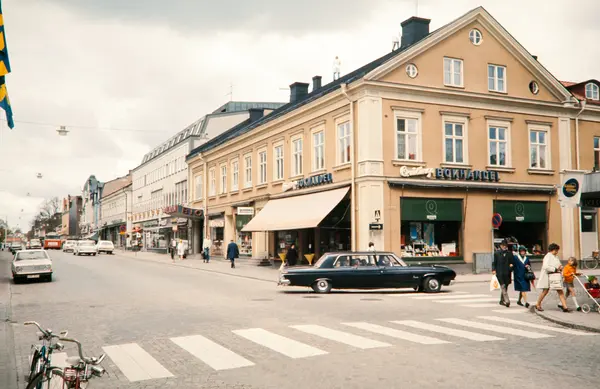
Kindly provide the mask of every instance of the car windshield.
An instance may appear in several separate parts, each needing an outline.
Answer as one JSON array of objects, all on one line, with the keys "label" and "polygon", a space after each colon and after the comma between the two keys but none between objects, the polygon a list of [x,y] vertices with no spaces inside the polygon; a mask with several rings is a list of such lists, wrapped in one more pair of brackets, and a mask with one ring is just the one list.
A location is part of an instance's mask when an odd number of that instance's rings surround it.
[{"label": "car windshield", "polygon": [[92,241],[83,241],[85,242],[80,242],[79,245],[82,246],[94,246],[94,242]]},{"label": "car windshield", "polygon": [[17,261],[28,260],[32,260],[49,259],[49,258],[46,252],[42,251],[24,251],[17,253],[15,259]]},{"label": "car windshield", "polygon": [[106,246],[108,247],[113,245],[112,242],[101,242],[100,245],[102,246]]},{"label": "car windshield", "polygon": [[65,244],[67,244],[72,245],[76,243],[75,241],[66,241]]}]

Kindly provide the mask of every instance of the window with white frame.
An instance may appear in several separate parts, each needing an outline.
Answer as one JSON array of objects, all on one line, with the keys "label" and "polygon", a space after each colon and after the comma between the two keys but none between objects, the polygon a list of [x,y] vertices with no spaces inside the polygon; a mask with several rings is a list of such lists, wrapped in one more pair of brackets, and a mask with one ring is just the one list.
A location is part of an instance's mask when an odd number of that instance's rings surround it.
[{"label": "window with white frame", "polygon": [[252,187],[252,156],[247,154],[244,158],[244,167],[245,171],[244,182],[244,188],[248,188]]},{"label": "window with white frame", "polygon": [[292,171],[291,176],[298,176],[303,174],[303,137],[299,137],[292,140]]},{"label": "window with white frame", "polygon": [[232,172],[232,176],[231,189],[233,191],[237,191],[239,188],[239,164],[238,160],[233,160],[231,168]]},{"label": "window with white frame", "polygon": [[197,200],[201,200],[203,195],[203,175],[202,173],[195,176],[195,199]]},{"label": "window with white frame", "polygon": [[420,160],[420,122],[418,118],[414,117],[403,117],[396,115],[396,158],[399,160],[411,160],[415,161]]},{"label": "window with white frame", "polygon": [[465,131],[465,124],[461,122],[444,121],[444,161],[447,163],[465,163],[465,140],[466,136]]},{"label": "window with white frame", "polygon": [[598,100],[600,99],[600,95],[599,86],[591,82],[586,84],[585,89],[585,95],[587,99]]},{"label": "window with white frame", "polygon": [[284,156],[283,145],[278,145],[274,147],[273,152],[274,163],[273,178],[275,181],[283,179],[284,175]]},{"label": "window with white frame", "polygon": [[215,168],[211,168],[210,170],[209,168],[209,195],[211,196],[215,196],[216,194],[216,173]]},{"label": "window with white frame", "polygon": [[489,166],[495,166],[506,167],[510,166],[509,159],[509,130],[507,125],[491,124],[488,124],[488,136]]},{"label": "window with white frame", "polygon": [[225,165],[221,165],[220,170],[220,181],[219,194],[225,194],[227,191],[227,166]]},{"label": "window with white frame", "polygon": [[461,59],[457,59],[444,57],[444,84],[450,86],[454,86],[463,87],[463,62]]},{"label": "window with white frame", "polygon": [[502,92],[506,92],[506,66],[493,65],[489,64],[488,67],[488,87],[489,91]]},{"label": "window with white frame", "polygon": [[530,167],[534,169],[549,169],[549,157],[548,138],[549,132],[547,128],[537,127],[532,127],[529,129],[530,139]]},{"label": "window with white frame", "polygon": [[313,145],[313,161],[312,165],[313,171],[321,170],[324,169],[325,164],[324,157],[324,131],[323,130],[312,133]]},{"label": "window with white frame", "polygon": [[259,171],[258,184],[265,184],[267,181],[267,153],[266,151],[262,151],[258,153],[259,157]]},{"label": "window with white frame", "polygon": [[349,121],[337,124],[338,149],[338,163],[341,164],[350,163],[350,125]]}]

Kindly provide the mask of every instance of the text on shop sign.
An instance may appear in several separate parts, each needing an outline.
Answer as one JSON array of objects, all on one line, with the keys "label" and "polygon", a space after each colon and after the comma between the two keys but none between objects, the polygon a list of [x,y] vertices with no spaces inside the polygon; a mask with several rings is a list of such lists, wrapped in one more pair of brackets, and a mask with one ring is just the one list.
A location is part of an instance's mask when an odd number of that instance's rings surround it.
[{"label": "text on shop sign", "polygon": [[333,179],[332,173],[325,173],[321,174],[302,179],[296,181],[296,185],[297,189],[301,189],[325,184],[332,183]]},{"label": "text on shop sign", "polygon": [[410,168],[406,166],[402,166],[400,169],[400,176],[405,178],[416,177],[422,177],[439,179],[452,180],[480,181],[489,182],[498,182],[500,178],[498,171],[477,170],[454,168],[434,168],[418,167]]}]

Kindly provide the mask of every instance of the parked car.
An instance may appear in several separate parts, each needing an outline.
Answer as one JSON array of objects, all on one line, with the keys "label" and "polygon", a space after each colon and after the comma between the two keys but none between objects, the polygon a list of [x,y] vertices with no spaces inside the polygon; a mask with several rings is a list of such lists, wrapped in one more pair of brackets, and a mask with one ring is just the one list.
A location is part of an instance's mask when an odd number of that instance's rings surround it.
[{"label": "parked car", "polygon": [[286,267],[282,268],[278,285],[311,287],[316,293],[329,293],[332,288],[339,289],[368,289],[391,288],[412,288],[419,291],[432,292],[440,292],[442,285],[449,285],[456,278],[456,273],[448,267],[435,265],[426,265],[410,266],[392,252],[339,252],[337,253],[326,253],[317,261],[313,267]]},{"label": "parked car", "polygon": [[29,247],[32,249],[42,249],[42,245],[40,240],[38,239],[31,239],[29,242]]},{"label": "parked car", "polygon": [[84,241],[79,241],[75,247],[74,248],[73,255],[78,255],[76,256],[85,255],[91,255],[95,256],[97,254],[96,245],[94,241],[90,240],[82,240]]},{"label": "parked car", "polygon": [[48,254],[45,250],[38,249],[34,250],[23,250],[15,253],[12,263],[11,269],[14,282],[17,283],[25,279],[42,279],[51,282],[53,273],[52,262]]},{"label": "parked car", "polygon": [[62,249],[64,253],[65,252],[73,252],[76,245],[77,245],[77,241],[73,240],[67,240],[63,245]]},{"label": "parked car", "polygon": [[10,249],[13,254],[14,254],[18,251],[23,250],[23,246],[22,243],[18,242],[13,242],[11,245]]},{"label": "parked car", "polygon": [[97,251],[98,253],[102,253],[113,254],[114,248],[114,246],[113,242],[109,241],[105,241],[101,240],[102,241],[99,241],[96,247],[97,247]]}]

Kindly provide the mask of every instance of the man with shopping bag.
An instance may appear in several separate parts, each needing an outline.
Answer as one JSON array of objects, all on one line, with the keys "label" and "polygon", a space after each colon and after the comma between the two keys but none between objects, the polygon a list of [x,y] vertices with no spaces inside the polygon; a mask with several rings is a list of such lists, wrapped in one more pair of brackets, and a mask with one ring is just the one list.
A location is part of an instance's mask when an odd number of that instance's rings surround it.
[{"label": "man with shopping bag", "polygon": [[504,239],[500,245],[500,250],[495,253],[494,256],[492,266],[492,274],[496,277],[501,289],[500,301],[499,304],[508,307],[510,306],[510,301],[507,290],[508,287],[511,283],[511,275],[514,258],[513,254],[508,249],[507,243]]}]

